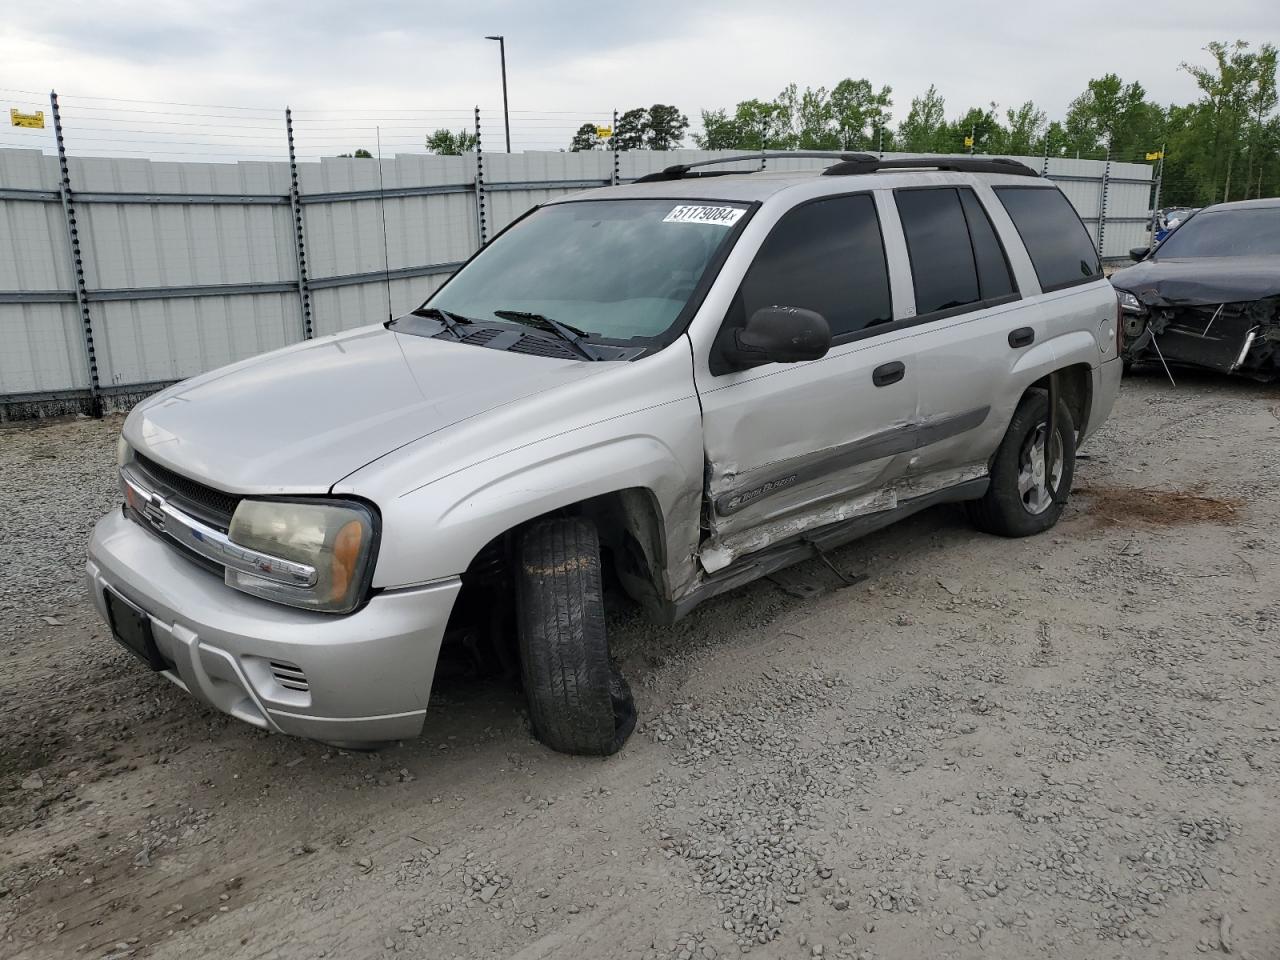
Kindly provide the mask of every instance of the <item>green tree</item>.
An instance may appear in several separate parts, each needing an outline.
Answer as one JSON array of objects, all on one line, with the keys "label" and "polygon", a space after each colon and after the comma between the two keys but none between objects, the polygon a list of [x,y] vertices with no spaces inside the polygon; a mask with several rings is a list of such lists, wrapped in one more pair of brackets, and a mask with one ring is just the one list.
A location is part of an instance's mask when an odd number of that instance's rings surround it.
[{"label": "green tree", "polygon": [[844,150],[858,149],[875,146],[877,132],[885,127],[891,119],[892,89],[886,85],[876,91],[869,80],[846,78],[838,83],[830,93],[830,106],[838,147]]},{"label": "green tree", "polygon": [[577,152],[604,149],[609,142],[598,135],[596,124],[588,122],[581,125],[575,133],[568,148],[572,152]]},{"label": "green tree", "polygon": [[689,124],[688,117],[682,113],[674,105],[654,104],[648,109],[647,126],[644,133],[644,146],[652,150],[670,150],[679,148],[683,143]]},{"label": "green tree", "polygon": [[[992,154],[1006,152],[1007,133],[999,121],[996,114],[997,104],[991,103],[988,109],[973,106],[960,118],[947,126],[943,134],[945,148],[942,152],[952,153],[969,152],[980,154]],[[971,148],[965,145],[965,139],[972,136],[974,142]]]},{"label": "green tree", "polygon": [[1149,152],[1159,148],[1166,116],[1161,108],[1147,101],[1145,89],[1137,82],[1126,84],[1114,73],[1088,81],[1086,90],[1071,102],[1064,125],[1068,140],[1067,150],[1082,157],[1099,158],[1107,156],[1109,150],[1112,157],[1125,160],[1140,160]]},{"label": "green tree", "polygon": [[425,147],[431,152],[438,155],[458,155],[474,151],[477,145],[477,138],[475,134],[464,129],[454,132],[441,127],[426,137]]},{"label": "green tree", "polygon": [[614,133],[614,143],[619,150],[638,150],[643,148],[649,122],[648,111],[643,108],[634,108],[623,113],[617,123]]},{"label": "green tree", "polygon": [[701,110],[702,133],[693,135],[694,143],[699,149],[715,150],[740,148],[743,134],[738,124],[736,115],[731,117],[725,109],[709,110]]},{"label": "green tree", "polygon": [[1207,152],[1204,144],[1187,144],[1199,154],[1198,171],[1209,183],[1201,183],[1201,195],[1211,200],[1231,198],[1233,185],[1243,197],[1247,195],[1253,174],[1251,165],[1247,167],[1244,186],[1240,186],[1239,160],[1253,158],[1265,167],[1266,160],[1251,149],[1256,138],[1259,148],[1267,140],[1268,115],[1276,106],[1275,86],[1276,68],[1275,47],[1265,43],[1258,53],[1249,52],[1248,43],[1238,40],[1231,44],[1213,41],[1205,49],[1214,59],[1211,67],[1183,63],[1182,68],[1192,75],[1202,92],[1198,107],[1200,128],[1212,130]]},{"label": "green tree", "polygon": [[1006,109],[1006,118],[1008,122],[1007,133],[1004,151],[1010,154],[1025,156],[1037,153],[1043,148],[1043,135],[1048,123],[1046,113],[1038,108],[1032,101],[1027,101],[1016,109],[1012,108]]},{"label": "green tree", "polygon": [[935,86],[930,85],[923,97],[913,98],[908,114],[898,130],[897,139],[899,148],[906,152],[917,153],[934,153],[944,150],[942,141],[946,128],[944,99],[938,92]]},{"label": "green tree", "polygon": [[340,158],[373,159],[373,154],[364,148],[358,148],[352,153],[339,154]]}]

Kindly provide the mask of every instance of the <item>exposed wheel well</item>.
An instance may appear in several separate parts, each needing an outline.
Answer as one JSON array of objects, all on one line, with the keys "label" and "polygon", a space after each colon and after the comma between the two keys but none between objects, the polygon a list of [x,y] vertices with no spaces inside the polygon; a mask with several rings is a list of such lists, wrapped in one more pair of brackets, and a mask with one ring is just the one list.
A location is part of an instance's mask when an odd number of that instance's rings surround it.
[{"label": "exposed wheel well", "polygon": [[479,551],[463,576],[464,587],[506,586],[497,572],[510,561],[515,541],[525,527],[548,516],[582,516],[593,520],[599,536],[606,577],[614,580],[649,613],[656,613],[667,604],[668,591],[664,578],[666,567],[666,549],[663,517],[656,498],[650,490],[638,487],[619,490],[573,503],[526,521],[494,538]]},{"label": "exposed wheel well", "polygon": [[[1092,406],[1092,371],[1087,364],[1079,363],[1057,370],[1059,396],[1069,409],[1078,434],[1083,435],[1088,430],[1088,419]],[[1048,389],[1050,379],[1046,376],[1034,382],[1029,389],[1035,388]]]}]

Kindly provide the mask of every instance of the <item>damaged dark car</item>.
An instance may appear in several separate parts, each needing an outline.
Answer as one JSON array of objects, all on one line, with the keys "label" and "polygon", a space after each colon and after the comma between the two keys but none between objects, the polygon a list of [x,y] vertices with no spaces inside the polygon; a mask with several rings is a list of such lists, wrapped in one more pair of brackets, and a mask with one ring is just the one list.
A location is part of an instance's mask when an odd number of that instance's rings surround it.
[{"label": "damaged dark car", "polygon": [[1130,255],[1140,262],[1111,276],[1123,309],[1124,366],[1145,362],[1192,365],[1269,382],[1280,380],[1280,198],[1224,203],[1208,207],[1185,220],[1154,249],[1135,248]]}]

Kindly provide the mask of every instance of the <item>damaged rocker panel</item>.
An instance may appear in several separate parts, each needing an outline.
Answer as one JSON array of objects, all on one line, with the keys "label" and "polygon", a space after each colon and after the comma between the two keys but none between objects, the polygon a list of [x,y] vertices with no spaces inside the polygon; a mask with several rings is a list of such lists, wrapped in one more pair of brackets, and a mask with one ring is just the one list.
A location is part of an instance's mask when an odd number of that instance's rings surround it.
[{"label": "damaged rocker panel", "polygon": [[989,406],[957,414],[890,428],[852,442],[767,466],[758,472],[763,476],[747,477],[737,488],[720,494],[714,501],[717,515],[728,516],[776,493],[842,470],[934,444],[981,426],[991,411]]}]

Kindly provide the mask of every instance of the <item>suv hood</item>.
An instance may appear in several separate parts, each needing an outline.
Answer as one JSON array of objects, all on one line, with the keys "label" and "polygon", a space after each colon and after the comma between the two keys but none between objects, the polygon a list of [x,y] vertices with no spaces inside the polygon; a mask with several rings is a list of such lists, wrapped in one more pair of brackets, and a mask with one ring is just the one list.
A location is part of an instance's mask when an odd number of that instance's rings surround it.
[{"label": "suv hood", "polygon": [[184,381],[139,404],[127,420],[123,435],[134,449],[169,468],[230,492],[246,494],[325,493],[341,478],[397,448],[492,409],[607,370],[615,364],[541,358],[390,331],[381,325],[289,347]]},{"label": "suv hood", "polygon": [[1109,278],[1117,288],[1131,292],[1147,306],[1182,306],[1244,302],[1280,296],[1280,257],[1272,256],[1253,257],[1204,257],[1180,259],[1155,258],[1116,272]]}]

